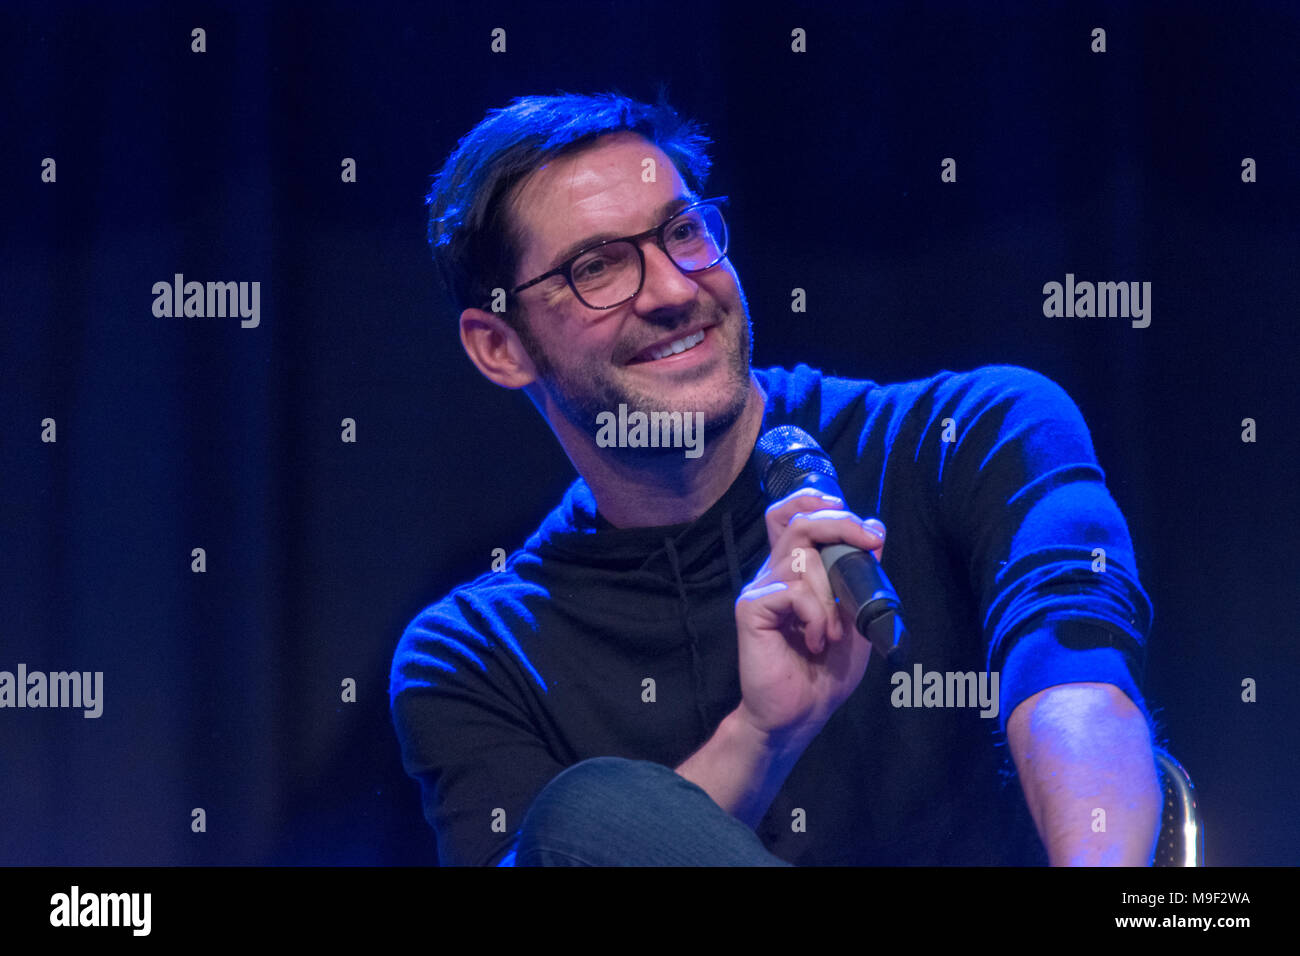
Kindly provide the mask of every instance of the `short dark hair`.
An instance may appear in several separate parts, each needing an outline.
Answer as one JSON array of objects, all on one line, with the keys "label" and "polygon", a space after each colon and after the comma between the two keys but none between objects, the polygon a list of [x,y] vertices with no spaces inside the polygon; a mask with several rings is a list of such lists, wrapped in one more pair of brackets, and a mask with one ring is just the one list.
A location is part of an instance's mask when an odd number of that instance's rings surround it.
[{"label": "short dark hair", "polygon": [[[689,188],[700,196],[712,163],[705,149],[711,142],[696,122],[682,118],[665,101],[662,87],[656,105],[641,103],[616,92],[588,95],[563,93],[517,97],[506,107],[489,111],[485,118],[462,138],[434,180],[425,200],[428,210],[428,242],[445,292],[457,309],[480,307],[491,299],[492,288],[510,281],[519,263],[521,238],[509,215],[506,199],[523,178],[553,158],[581,151],[602,135],[623,131],[637,132],[669,156]],[[507,298],[507,315],[514,313],[513,302]]]}]

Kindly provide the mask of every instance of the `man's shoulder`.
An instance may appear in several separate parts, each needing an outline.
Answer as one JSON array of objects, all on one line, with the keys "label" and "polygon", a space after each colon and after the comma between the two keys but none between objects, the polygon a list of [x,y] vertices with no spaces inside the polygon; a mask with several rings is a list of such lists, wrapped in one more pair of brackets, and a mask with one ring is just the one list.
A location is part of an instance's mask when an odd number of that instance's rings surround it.
[{"label": "man's shoulder", "polygon": [[395,654],[394,675],[402,663],[435,659],[482,666],[484,656],[502,650],[514,657],[522,657],[521,641],[536,633],[552,597],[546,569],[557,555],[563,557],[573,541],[596,531],[596,505],[587,484],[578,477],[521,547],[507,555],[503,549],[491,553],[489,568],[423,608],[404,629]]},{"label": "man's shoulder", "polygon": [[409,624],[407,630],[450,626],[460,630],[466,629],[489,634],[499,630],[500,618],[511,607],[521,609],[532,594],[544,594],[544,588],[531,580],[526,568],[539,560],[535,548],[538,535],[534,534],[525,545],[507,556],[502,549],[492,555],[490,568],[471,580],[456,586],[441,598],[426,605]]},{"label": "man's shoulder", "polygon": [[801,363],[791,368],[775,367],[753,371],[768,398],[767,415],[771,421],[796,423],[810,432],[830,440],[852,426],[862,427],[868,419],[896,419],[919,413],[927,416],[935,410],[961,408],[966,411],[1031,398],[1033,407],[1073,405],[1065,391],[1046,375],[1024,367],[1010,364],[990,364],[963,371],[941,370],[927,377],[879,384],[876,380],[837,376]]},{"label": "man's shoulder", "polygon": [[870,379],[840,376],[800,363],[791,368],[777,367],[753,370],[769,399],[770,408],[777,413],[818,412],[823,420],[833,419],[864,398],[873,404],[912,405],[920,402],[969,397],[976,400],[996,395],[1020,395],[1056,399],[1066,395],[1061,386],[1043,373],[1015,364],[989,364],[962,371],[943,369],[927,377],[883,383]]},{"label": "man's shoulder", "polygon": [[[1065,388],[1043,373],[1019,365],[998,364],[983,366],[962,372],[943,371],[924,382],[916,403],[925,408],[929,417],[950,418],[960,426],[958,430],[970,438],[1005,440],[1026,437],[1028,426],[1050,423],[1083,434],[1088,430],[1080,409]],[[984,423],[982,428],[969,427],[977,422]]]},{"label": "man's shoulder", "polygon": [[527,549],[522,549],[497,561],[496,568],[454,588],[444,596],[422,608],[404,628],[394,653],[390,689],[392,697],[410,683],[413,674],[450,673],[469,667],[483,671],[490,656],[503,649],[515,655],[518,636],[535,622],[534,600],[545,600],[545,590],[520,574],[520,565],[533,559]]},{"label": "man's shoulder", "polygon": [[951,395],[981,397],[994,395],[1011,396],[1024,396],[1043,399],[1056,399],[1066,394],[1063,388],[1047,375],[1026,367],[1012,364],[988,364],[964,372],[942,371],[924,381],[932,384],[937,389]]}]

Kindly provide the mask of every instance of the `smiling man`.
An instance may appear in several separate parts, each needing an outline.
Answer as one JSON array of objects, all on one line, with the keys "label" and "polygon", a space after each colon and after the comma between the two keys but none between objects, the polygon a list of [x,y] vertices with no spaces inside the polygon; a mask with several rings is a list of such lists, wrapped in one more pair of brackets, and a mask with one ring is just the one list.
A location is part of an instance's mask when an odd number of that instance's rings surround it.
[{"label": "smiling man", "polygon": [[[509,561],[425,608],[406,629],[395,655],[389,692],[406,769],[419,783],[442,863],[546,865],[701,864],[1149,863],[1161,806],[1148,719],[1138,686],[1151,606],[1138,581],[1128,529],[1104,486],[1083,418],[1059,386],[1029,370],[1003,365],[894,385],[834,378],[808,368],[752,370],[750,311],[730,259],[724,198],[705,194],[707,138],[669,109],[617,96],[523,97],[490,115],[461,141],[429,192],[430,240],[469,357],[489,382],[528,393],[580,475],[559,505]],[[815,548],[841,542],[876,554],[902,598],[917,673],[998,688],[995,709],[953,694],[891,694],[897,681],[836,602]],[[759,433],[781,423],[801,426],[827,449],[850,505],[802,490],[769,507],[760,489],[754,452]],[[646,415],[703,421],[702,453],[685,457],[668,443],[600,441],[601,422],[622,409]],[[1004,739],[1021,785],[1005,785]]]},{"label": "smiling man", "polygon": [[[519,315],[514,322],[482,309],[467,309],[461,316],[460,337],[467,353],[487,378],[501,386],[525,389],[594,493],[602,515],[618,527],[673,524],[695,518],[722,495],[752,451],[763,414],[763,396],[750,374],[751,333],[747,307],[733,268],[725,256],[725,225],[717,203],[699,204],[669,157],[639,134],[626,132],[609,134],[581,154],[554,158],[521,179],[508,203],[520,258],[514,275],[526,277],[512,291]],[[702,414],[705,425],[704,455],[687,467],[670,455],[610,455],[596,443],[598,418],[623,404],[631,411]],[[692,271],[686,274],[669,254],[676,251]],[[654,169],[653,181],[644,182],[644,169]]]}]

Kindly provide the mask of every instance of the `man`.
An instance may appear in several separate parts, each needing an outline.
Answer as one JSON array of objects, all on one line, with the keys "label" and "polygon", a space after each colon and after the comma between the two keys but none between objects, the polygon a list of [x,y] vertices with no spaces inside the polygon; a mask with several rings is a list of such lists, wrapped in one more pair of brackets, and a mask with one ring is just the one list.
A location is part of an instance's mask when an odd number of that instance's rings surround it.
[{"label": "man", "polygon": [[[707,139],[668,109],[608,96],[525,97],[492,114],[460,142],[430,192],[430,241],[446,287],[459,307],[461,345],[489,382],[527,392],[581,476],[531,539],[506,562],[422,611],[405,631],[393,662],[390,700],[407,771],[418,780],[443,864],[982,864],[1043,862],[1058,864],[1149,864],[1161,809],[1149,725],[1137,678],[1151,614],[1122,516],[1104,487],[1085,424],[1067,394],[1043,376],[1007,365],[895,385],[830,378],[809,368],[752,370],[749,309],[729,259],[723,203],[704,193]],[[837,605],[815,548],[841,542],[875,553],[901,597],[914,671],[893,673]],[[815,436],[834,462],[848,503],[798,491],[768,508],[752,454],[761,432],[794,423]],[[637,413],[660,415],[654,443],[621,425]],[[1020,787],[1005,783],[1004,737]],[[702,422],[702,442],[684,448],[691,421]],[[681,416],[683,438],[665,424],[665,413]]]}]

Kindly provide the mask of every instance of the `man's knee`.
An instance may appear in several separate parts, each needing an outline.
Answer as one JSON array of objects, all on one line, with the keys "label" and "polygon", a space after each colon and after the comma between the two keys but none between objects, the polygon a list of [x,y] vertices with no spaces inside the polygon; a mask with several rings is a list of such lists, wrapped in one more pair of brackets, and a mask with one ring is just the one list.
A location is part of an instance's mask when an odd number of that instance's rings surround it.
[{"label": "man's knee", "polygon": [[652,796],[654,787],[671,784],[674,772],[663,766],[647,762],[608,756],[586,759],[567,768],[550,781],[534,800],[525,817],[524,827],[545,827],[571,818],[574,813],[600,816],[611,810],[627,809],[629,798],[641,802]]},{"label": "man's knee", "polygon": [[642,760],[602,757],[586,760],[561,772],[541,791],[526,814],[521,828],[517,860],[519,866],[628,865],[735,865],[755,866],[788,865],[767,852],[753,831],[721,809],[705,791],[666,766]]},{"label": "man's knee", "polygon": [[565,853],[584,858],[600,851],[604,845],[627,832],[630,815],[641,825],[654,825],[657,806],[665,806],[667,801],[657,798],[679,783],[690,785],[669,768],[651,762],[614,757],[599,757],[586,760],[565,769],[543,788],[526,812],[520,831],[520,859],[531,858],[543,847],[550,853]]}]

